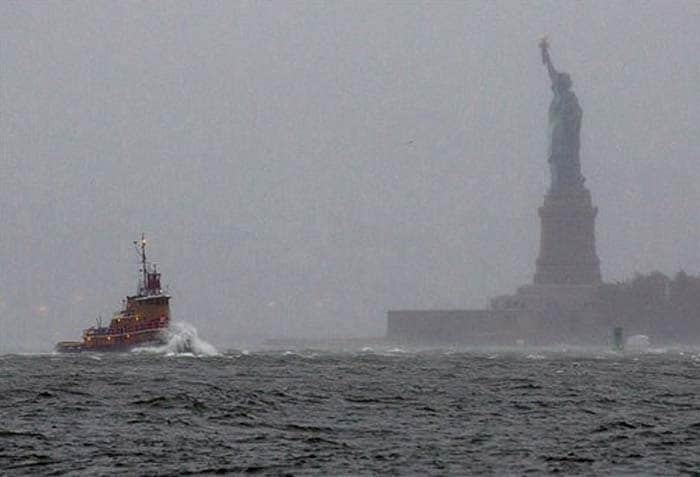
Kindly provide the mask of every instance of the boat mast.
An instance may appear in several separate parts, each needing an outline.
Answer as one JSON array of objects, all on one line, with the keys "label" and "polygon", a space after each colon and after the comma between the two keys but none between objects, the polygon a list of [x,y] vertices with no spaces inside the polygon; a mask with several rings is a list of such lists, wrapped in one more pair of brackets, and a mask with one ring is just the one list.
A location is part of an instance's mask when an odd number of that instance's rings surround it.
[{"label": "boat mast", "polygon": [[141,255],[142,267],[143,279],[144,287],[146,287],[147,281],[147,275],[146,254],[145,250],[146,248],[146,244],[145,235],[146,234],[142,233],[141,241],[140,246],[141,244]]},{"label": "boat mast", "polygon": [[158,272],[155,264],[151,264],[151,268],[149,270],[146,254],[146,246],[147,242],[145,238],[145,234],[142,233],[141,241],[134,241],[134,244],[140,256],[142,277],[139,284],[138,291],[138,295],[143,297],[148,296],[158,295],[162,293],[160,282],[161,274]]},{"label": "boat mast", "polygon": [[140,254],[141,262],[141,270],[142,276],[141,283],[139,287],[139,295],[145,294],[147,287],[148,274],[147,267],[147,262],[145,248],[146,250],[146,242],[145,235],[143,232],[140,241],[134,241],[134,245],[136,246],[137,250]]}]

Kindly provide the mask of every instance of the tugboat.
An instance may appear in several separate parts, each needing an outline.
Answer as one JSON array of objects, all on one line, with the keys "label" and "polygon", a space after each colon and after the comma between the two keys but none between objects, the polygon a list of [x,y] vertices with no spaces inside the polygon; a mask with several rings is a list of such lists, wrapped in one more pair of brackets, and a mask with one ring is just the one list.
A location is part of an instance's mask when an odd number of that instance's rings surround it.
[{"label": "tugboat", "polygon": [[161,288],[161,275],[157,270],[155,264],[148,264],[146,256],[146,237],[142,234],[141,240],[133,242],[140,255],[142,276],[139,280],[137,294],[125,298],[123,310],[115,313],[108,326],[104,327],[99,322],[97,326],[84,329],[82,341],[64,341],[57,343],[55,349],[59,352],[71,352],[94,351],[98,352],[121,351],[127,351],[134,347],[164,343],[170,320],[169,302],[170,298]]}]

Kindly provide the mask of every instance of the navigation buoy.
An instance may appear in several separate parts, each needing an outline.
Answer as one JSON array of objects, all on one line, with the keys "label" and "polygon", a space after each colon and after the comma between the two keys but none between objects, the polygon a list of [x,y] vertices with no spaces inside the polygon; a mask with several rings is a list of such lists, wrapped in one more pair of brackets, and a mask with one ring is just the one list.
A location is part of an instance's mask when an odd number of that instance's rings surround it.
[{"label": "navigation buoy", "polygon": [[624,349],[623,332],[623,327],[615,327],[613,331],[613,349],[617,351],[621,351]]}]

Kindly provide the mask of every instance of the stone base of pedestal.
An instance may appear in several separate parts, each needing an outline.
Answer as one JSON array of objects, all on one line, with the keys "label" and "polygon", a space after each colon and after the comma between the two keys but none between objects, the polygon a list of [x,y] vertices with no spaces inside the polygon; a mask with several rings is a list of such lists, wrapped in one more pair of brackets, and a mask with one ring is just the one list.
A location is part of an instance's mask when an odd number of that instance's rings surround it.
[{"label": "stone base of pedestal", "polygon": [[538,210],[541,222],[540,252],[536,263],[535,284],[546,285],[589,285],[601,283],[600,261],[597,256],[595,246],[595,219],[598,209],[592,205],[590,193],[586,188],[582,188],[564,193],[549,193],[545,198],[543,206]]}]

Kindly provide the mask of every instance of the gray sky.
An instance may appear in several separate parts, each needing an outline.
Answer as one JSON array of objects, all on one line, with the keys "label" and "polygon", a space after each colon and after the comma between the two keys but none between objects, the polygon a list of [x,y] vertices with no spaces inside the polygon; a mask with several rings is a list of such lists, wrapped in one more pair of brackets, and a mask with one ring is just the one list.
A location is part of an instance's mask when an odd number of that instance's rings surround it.
[{"label": "gray sky", "polygon": [[614,280],[649,271],[700,273],[700,133],[700,60],[700,2],[216,2],[91,2],[1,2],[0,12],[0,350],[49,349],[57,339],[75,338],[101,314],[107,319],[135,286],[137,266],[131,243],[143,230],[152,239],[152,253],[173,293],[173,318],[194,324],[204,338],[225,347],[271,336],[350,336],[383,334],[387,308],[485,306],[490,296],[509,292],[532,279],[539,238],[537,211],[547,187],[546,138],[547,109],[551,94],[536,42],[547,32],[556,68],[570,73],[583,110],[582,168],[598,208],[597,245],[605,280]]}]

